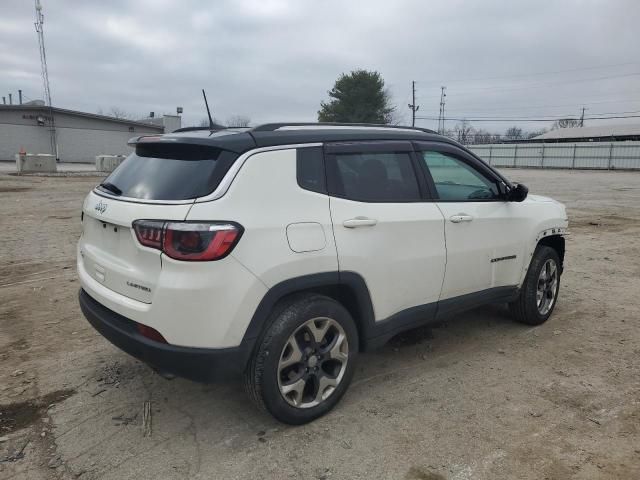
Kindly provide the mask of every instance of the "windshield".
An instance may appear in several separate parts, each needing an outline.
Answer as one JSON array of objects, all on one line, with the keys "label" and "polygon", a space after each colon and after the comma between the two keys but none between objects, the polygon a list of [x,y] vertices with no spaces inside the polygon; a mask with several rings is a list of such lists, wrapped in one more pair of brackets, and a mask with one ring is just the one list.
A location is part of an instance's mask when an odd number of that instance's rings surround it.
[{"label": "windshield", "polygon": [[208,146],[176,144],[138,145],[135,151],[102,182],[98,189],[112,195],[148,200],[185,200],[205,196],[213,191],[236,158],[237,154]]}]

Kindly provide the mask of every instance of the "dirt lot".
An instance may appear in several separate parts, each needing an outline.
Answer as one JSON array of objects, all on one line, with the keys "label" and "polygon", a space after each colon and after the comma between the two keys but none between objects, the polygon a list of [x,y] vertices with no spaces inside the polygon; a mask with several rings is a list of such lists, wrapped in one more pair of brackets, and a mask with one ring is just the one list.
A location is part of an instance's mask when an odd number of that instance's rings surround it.
[{"label": "dirt lot", "polygon": [[[528,185],[532,192],[551,195],[569,205],[572,232],[559,304],[550,322],[535,329],[512,323],[502,307],[487,307],[462,315],[442,326],[415,331],[396,339],[377,353],[362,355],[352,387],[333,413],[307,426],[288,427],[253,409],[240,385],[202,385],[179,379],[167,381],[105,342],[82,317],[76,301],[78,286],[74,268],[75,244],[80,231],[80,206],[85,193],[98,181],[98,177],[18,177],[0,174],[0,473],[0,478],[157,479],[161,478],[432,479],[493,479],[640,478],[640,173],[506,170],[507,175]],[[152,401],[152,436],[142,436],[143,402]]]}]

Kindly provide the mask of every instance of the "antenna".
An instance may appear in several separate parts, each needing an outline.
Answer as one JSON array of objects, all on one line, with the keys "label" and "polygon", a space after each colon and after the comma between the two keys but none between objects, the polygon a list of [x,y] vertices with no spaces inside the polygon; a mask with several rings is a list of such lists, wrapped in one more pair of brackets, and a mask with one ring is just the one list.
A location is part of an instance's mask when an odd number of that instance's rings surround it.
[{"label": "antenna", "polygon": [[44,16],[42,12],[42,6],[39,0],[35,0],[35,10],[36,20],[34,24],[38,37],[42,75],[44,90],[44,95],[46,104],[49,110],[49,124],[51,148],[51,152],[58,160],[57,149],[56,132],[55,127],[52,103],[50,89],[47,64],[43,30]]},{"label": "antenna", "polygon": [[214,130],[214,124],[209,107],[205,91],[206,90],[202,89],[204,100],[207,111],[209,122],[209,124],[210,130]]}]

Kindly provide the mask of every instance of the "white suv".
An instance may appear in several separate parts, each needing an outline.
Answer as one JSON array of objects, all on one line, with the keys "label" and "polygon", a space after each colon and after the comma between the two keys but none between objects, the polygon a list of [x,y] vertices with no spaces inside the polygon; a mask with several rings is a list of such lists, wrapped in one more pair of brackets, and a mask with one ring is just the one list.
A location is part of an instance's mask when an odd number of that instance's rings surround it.
[{"label": "white suv", "polygon": [[567,216],[563,205],[551,199],[527,194],[526,186],[513,184],[461,145],[427,130],[366,125],[269,124],[250,129],[201,130],[193,129],[166,135],[131,139],[136,151],[86,197],[83,208],[83,233],[78,245],[78,272],[81,283],[80,305],[88,321],[113,344],[163,373],[206,381],[243,375],[251,398],[284,423],[305,423],[331,410],[349,386],[358,352],[379,347],[395,334],[488,302],[507,302],[516,320],[535,325],[546,321],[555,306],[563,264]]}]

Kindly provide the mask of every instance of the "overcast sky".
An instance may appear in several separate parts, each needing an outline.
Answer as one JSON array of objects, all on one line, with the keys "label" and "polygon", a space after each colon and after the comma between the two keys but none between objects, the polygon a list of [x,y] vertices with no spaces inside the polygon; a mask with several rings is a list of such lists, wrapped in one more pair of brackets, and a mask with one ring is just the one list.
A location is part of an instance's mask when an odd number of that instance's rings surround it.
[{"label": "overcast sky", "polygon": [[[176,105],[184,107],[184,125],[197,123],[206,116],[199,91],[205,87],[216,117],[222,121],[235,114],[250,116],[252,123],[283,120],[315,121],[319,106],[339,74],[358,68],[377,70],[383,75],[400,118],[410,122],[408,107],[412,79],[416,81],[419,116],[438,117],[440,85],[447,85],[447,116],[459,118],[579,115],[582,106],[588,107],[587,115],[640,111],[640,0],[435,1],[259,0],[244,1],[176,0],[42,0],[45,17],[45,37],[53,102],[55,106],[91,112],[115,107],[142,116],[175,112]],[[4,96],[21,88],[29,100],[43,97],[33,2],[25,0],[0,0],[0,94]],[[472,125],[500,133],[512,123],[531,129],[546,127],[549,123],[476,121]],[[417,124],[434,129],[438,121],[423,119]],[[586,125],[603,124],[589,120]]]}]

